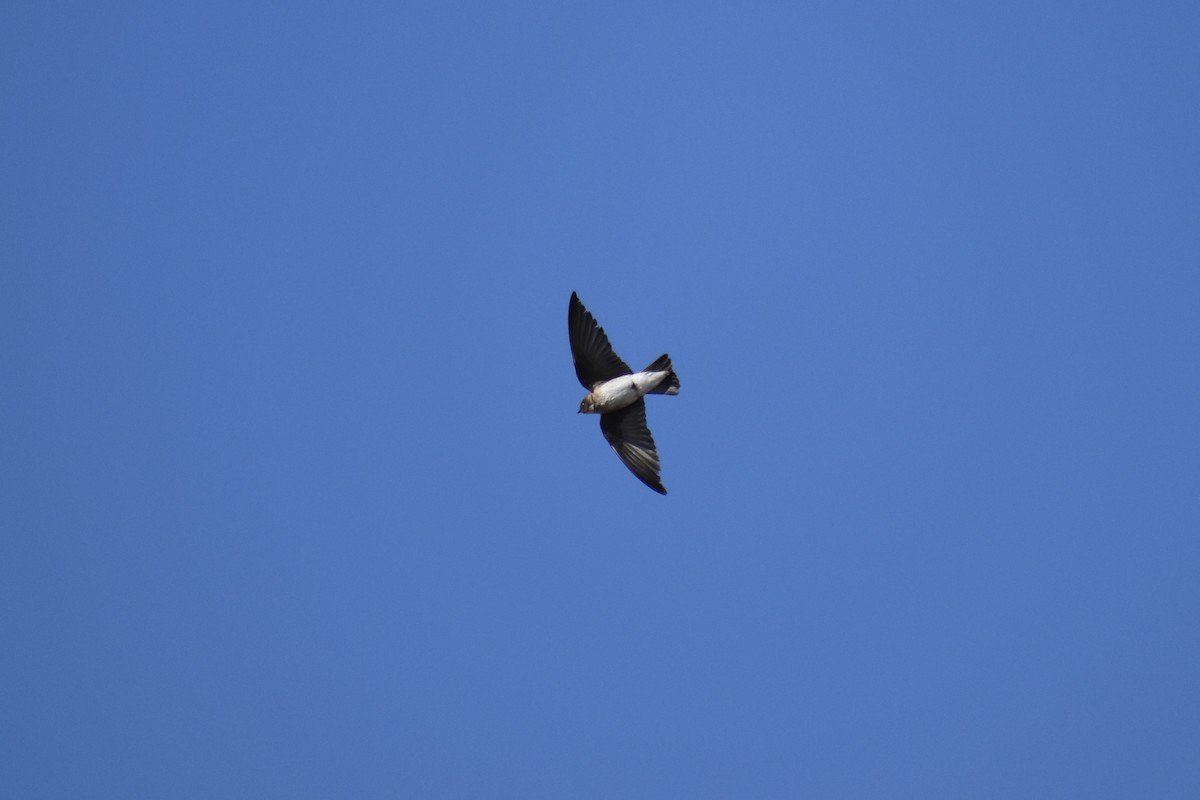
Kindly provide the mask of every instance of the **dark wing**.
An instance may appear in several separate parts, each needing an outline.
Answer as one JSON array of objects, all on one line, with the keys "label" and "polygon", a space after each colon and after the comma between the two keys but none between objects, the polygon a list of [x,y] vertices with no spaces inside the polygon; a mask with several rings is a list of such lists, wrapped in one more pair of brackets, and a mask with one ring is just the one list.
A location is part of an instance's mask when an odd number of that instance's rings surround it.
[{"label": "dark wing", "polygon": [[583,305],[576,294],[572,293],[569,306],[569,329],[570,343],[577,376],[582,385],[590,391],[597,384],[632,372],[629,366],[616,355],[605,333],[588,310]]},{"label": "dark wing", "polygon": [[644,399],[639,398],[636,402],[618,411],[602,414],[600,420],[601,429],[605,437],[623,463],[645,484],[660,494],[667,493],[660,480],[660,462],[655,444],[647,425]]}]

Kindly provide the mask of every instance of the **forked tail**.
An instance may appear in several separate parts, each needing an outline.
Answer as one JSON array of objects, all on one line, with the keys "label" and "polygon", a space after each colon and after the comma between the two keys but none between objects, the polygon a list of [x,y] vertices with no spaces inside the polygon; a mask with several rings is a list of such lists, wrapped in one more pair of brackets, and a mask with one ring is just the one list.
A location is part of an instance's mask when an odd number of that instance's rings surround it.
[{"label": "forked tail", "polygon": [[680,382],[673,369],[669,355],[664,354],[644,369],[645,372],[668,372],[666,378],[654,389],[648,393],[674,395],[679,394]]}]

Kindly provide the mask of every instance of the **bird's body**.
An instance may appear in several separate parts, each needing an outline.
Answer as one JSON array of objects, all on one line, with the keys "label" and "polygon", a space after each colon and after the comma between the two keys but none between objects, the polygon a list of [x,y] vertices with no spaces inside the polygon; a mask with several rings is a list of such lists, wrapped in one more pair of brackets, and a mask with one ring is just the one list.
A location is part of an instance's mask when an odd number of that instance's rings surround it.
[{"label": "bird's body", "polygon": [[671,373],[667,371],[644,371],[611,379],[597,385],[581,404],[581,413],[606,413],[620,410],[630,405],[660,385]]},{"label": "bird's body", "polygon": [[589,393],[580,403],[579,413],[599,413],[602,433],[624,464],[645,484],[660,494],[667,494],[660,478],[660,464],[656,446],[646,423],[644,396],[648,394],[678,394],[681,385],[666,354],[640,372],[634,372],[613,350],[604,331],[573,292],[569,306],[569,336],[577,377]]}]

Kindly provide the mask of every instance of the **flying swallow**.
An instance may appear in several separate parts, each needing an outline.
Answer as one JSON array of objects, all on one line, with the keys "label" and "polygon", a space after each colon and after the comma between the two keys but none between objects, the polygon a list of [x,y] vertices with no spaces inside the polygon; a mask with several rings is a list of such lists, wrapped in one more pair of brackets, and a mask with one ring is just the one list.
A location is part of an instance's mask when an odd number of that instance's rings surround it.
[{"label": "flying swallow", "polygon": [[680,384],[668,355],[664,354],[640,372],[635,373],[614,351],[604,331],[576,295],[572,293],[569,305],[569,337],[577,378],[589,392],[580,403],[579,413],[599,413],[601,432],[622,462],[646,485],[660,494],[667,494],[660,477],[660,461],[655,444],[647,425],[644,394],[678,395]]}]

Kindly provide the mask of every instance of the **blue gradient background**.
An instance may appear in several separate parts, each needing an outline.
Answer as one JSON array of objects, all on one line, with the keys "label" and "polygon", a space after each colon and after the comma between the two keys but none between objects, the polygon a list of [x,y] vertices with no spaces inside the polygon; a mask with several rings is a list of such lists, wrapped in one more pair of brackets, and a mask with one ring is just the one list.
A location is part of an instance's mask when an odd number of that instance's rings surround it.
[{"label": "blue gradient background", "polygon": [[[1200,795],[1200,7],[1193,3],[1010,3],[8,4],[0,28],[0,529],[0,794],[15,798],[641,797],[1194,798]],[[684,391],[648,402],[670,495],[659,498],[625,472],[579,404],[566,335],[566,299],[576,289],[632,365],[671,353]]]}]

